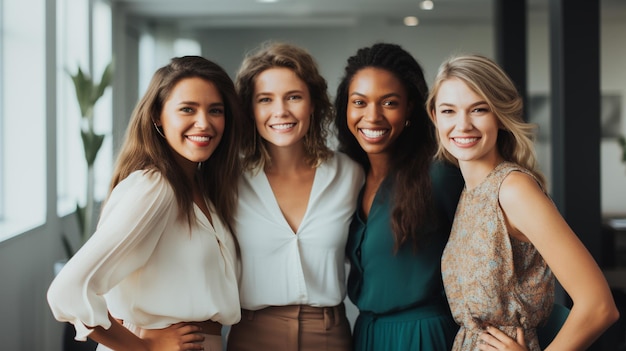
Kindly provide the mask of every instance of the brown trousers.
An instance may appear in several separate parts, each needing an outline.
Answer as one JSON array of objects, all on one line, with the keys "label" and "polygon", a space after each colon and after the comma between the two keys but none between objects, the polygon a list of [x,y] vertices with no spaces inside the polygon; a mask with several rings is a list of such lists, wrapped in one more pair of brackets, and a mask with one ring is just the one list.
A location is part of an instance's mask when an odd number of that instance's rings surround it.
[{"label": "brown trousers", "polygon": [[239,323],[232,326],[228,338],[227,351],[346,351],[350,351],[352,346],[350,326],[346,316],[344,303],[333,307],[314,307],[303,305],[279,306],[269,307],[256,311],[242,310],[242,317]]}]

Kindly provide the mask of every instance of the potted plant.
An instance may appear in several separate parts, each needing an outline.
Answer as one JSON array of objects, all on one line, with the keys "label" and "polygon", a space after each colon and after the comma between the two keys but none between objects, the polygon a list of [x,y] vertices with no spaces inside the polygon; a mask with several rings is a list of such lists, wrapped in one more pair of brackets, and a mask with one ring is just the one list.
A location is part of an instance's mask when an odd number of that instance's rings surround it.
[{"label": "potted plant", "polygon": [[76,210],[76,215],[79,227],[79,232],[80,238],[78,247],[74,248],[71,242],[65,234],[62,235],[63,245],[68,259],[84,244],[91,235],[94,228],[93,222],[95,215],[95,209],[96,203],[94,195],[95,178],[94,169],[94,164],[99,151],[104,141],[105,135],[96,133],[94,126],[94,108],[99,99],[102,97],[106,89],[111,85],[113,72],[113,66],[111,61],[106,67],[99,82],[96,82],[78,66],[76,73],[67,72],[73,82],[78,103],[80,108],[81,116],[81,136],[87,168],[86,199],[84,206],[77,203]]},{"label": "potted plant", "polygon": [[[81,126],[80,130],[87,170],[86,199],[84,206],[77,203],[76,208],[76,216],[79,227],[79,240],[78,247],[74,248],[66,234],[62,234],[62,241],[67,258],[54,264],[55,275],[63,266],[88,239],[92,235],[95,207],[96,203],[94,193],[95,180],[94,165],[96,158],[106,135],[96,133],[94,122],[94,108],[97,102],[103,95],[106,89],[111,85],[112,77],[112,62],[106,66],[99,82],[96,82],[78,66],[76,73],[67,72],[73,82],[81,114]],[[91,339],[81,342],[74,340],[74,328],[70,323],[66,323],[63,335],[63,351],[92,351],[96,349],[97,343]]]}]

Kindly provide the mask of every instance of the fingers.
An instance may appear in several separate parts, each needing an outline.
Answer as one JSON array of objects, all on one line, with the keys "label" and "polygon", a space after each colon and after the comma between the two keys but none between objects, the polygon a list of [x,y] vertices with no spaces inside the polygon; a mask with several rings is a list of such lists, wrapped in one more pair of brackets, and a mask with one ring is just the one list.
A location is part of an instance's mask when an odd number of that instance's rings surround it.
[{"label": "fingers", "polygon": [[202,343],[205,339],[205,338],[204,334],[198,333],[188,333],[190,334],[185,334],[181,336],[181,342],[184,343]]},{"label": "fingers", "polygon": [[[500,332],[497,328],[491,327],[487,327],[483,333],[481,333],[480,338],[483,342],[478,345],[481,350],[498,350],[503,349],[503,344],[500,338],[507,337],[504,333]],[[498,337],[498,333],[504,334]]]},{"label": "fingers", "polygon": [[523,329],[518,327],[515,340],[497,328],[488,325],[483,333],[481,333],[480,338],[482,342],[479,346],[479,350],[526,350]]},{"label": "fingers", "polygon": [[518,327],[517,330],[516,340],[518,344],[523,345],[525,345],[524,334],[523,328]]}]

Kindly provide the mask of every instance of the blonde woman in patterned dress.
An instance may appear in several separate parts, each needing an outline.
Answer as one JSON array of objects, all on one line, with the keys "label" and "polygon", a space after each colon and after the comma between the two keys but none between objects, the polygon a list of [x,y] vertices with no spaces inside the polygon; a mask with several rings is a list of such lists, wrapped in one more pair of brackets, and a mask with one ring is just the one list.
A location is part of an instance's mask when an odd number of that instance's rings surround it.
[{"label": "blonde woman in patterned dress", "polygon": [[537,168],[531,138],[533,126],[522,121],[522,100],[509,77],[491,60],[481,56],[470,55],[452,58],[442,64],[427,102],[427,109],[436,128],[439,142],[438,156],[458,164],[466,183],[459,202],[449,241],[442,256],[442,272],[445,290],[455,320],[460,326],[452,350],[539,350],[536,328],[542,325],[550,314],[554,300],[554,275],[574,301],[571,311],[561,330],[545,350],[583,350],[591,345],[619,316],[606,280],[593,258],[562,217],[546,193],[544,180]]}]

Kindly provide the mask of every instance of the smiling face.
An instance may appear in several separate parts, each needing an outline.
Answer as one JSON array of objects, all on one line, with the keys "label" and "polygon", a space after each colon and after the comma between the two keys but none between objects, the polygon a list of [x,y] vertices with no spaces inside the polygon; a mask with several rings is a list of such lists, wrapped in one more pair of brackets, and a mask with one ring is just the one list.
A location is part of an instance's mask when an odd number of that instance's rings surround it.
[{"label": "smiling face", "polygon": [[155,123],[161,127],[169,146],[175,151],[177,163],[185,170],[190,171],[197,167],[197,163],[205,161],[210,157],[217,147],[222,137],[225,126],[225,107],[221,95],[213,83],[197,77],[183,79],[176,84],[164,104],[159,121]]},{"label": "smiling face", "polygon": [[256,125],[259,135],[269,143],[270,148],[274,146],[281,147],[290,147],[296,145],[303,145],[304,138],[309,128],[311,115],[313,112],[313,108],[308,87],[290,68],[271,68],[262,72],[256,77],[253,98],[253,108]]},{"label": "smiling face", "polygon": [[357,140],[361,147],[368,155],[379,154],[388,154],[391,150],[394,143],[405,127],[409,110],[409,105],[407,93],[401,81],[392,73],[383,69],[369,67],[360,70],[353,76],[348,89],[347,121],[348,127]]},{"label": "smiling face", "polygon": [[433,113],[439,139],[445,149],[459,161],[459,165],[470,162],[476,162],[487,163],[494,166],[501,160],[497,147],[497,140],[499,125],[497,118],[485,100],[474,91],[463,81],[457,78],[451,78],[442,82],[436,95]]}]

